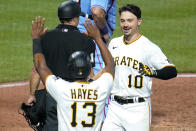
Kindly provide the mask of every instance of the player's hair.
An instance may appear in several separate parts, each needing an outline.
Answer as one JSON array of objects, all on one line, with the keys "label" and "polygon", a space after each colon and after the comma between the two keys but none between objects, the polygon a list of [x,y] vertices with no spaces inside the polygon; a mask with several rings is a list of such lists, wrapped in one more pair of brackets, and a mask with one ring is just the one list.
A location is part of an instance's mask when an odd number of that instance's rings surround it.
[{"label": "player's hair", "polygon": [[73,20],[73,18],[63,18],[65,19],[60,19],[60,21],[63,25],[64,22],[68,22],[67,23]]},{"label": "player's hair", "polygon": [[131,4],[127,4],[125,5],[120,8],[119,9],[119,14],[120,16],[122,12],[128,11],[134,14],[137,18],[141,18],[141,11],[139,7],[135,5]]}]

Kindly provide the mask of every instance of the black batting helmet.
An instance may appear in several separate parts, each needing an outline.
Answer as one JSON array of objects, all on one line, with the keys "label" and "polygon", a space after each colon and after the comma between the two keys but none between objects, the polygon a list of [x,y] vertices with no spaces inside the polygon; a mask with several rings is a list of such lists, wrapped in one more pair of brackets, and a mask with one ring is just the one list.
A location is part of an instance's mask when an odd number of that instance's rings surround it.
[{"label": "black batting helmet", "polygon": [[69,58],[67,66],[68,67],[67,70],[68,68],[69,77],[72,79],[86,79],[90,73],[91,69],[91,63],[89,55],[85,52],[81,51],[77,51],[73,53],[72,53]]},{"label": "black batting helmet", "polygon": [[77,2],[71,1],[68,1],[61,3],[58,8],[58,15],[59,19],[67,19],[77,17],[81,14],[81,10],[80,6]]}]

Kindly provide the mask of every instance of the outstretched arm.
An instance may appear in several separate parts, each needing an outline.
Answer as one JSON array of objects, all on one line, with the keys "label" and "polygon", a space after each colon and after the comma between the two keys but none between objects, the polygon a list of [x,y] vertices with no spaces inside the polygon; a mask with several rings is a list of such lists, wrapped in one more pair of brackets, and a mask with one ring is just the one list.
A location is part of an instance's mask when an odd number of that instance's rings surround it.
[{"label": "outstretched arm", "polygon": [[45,86],[45,81],[48,75],[51,75],[52,73],[48,67],[47,67],[44,56],[42,53],[41,42],[40,37],[44,34],[46,33],[47,29],[46,27],[44,30],[45,19],[42,18],[42,20],[38,15],[38,18],[37,16],[33,22],[32,20],[32,31],[31,35],[32,33],[33,45],[33,53],[34,65],[37,71],[38,72],[43,83]]},{"label": "outstretched arm", "polygon": [[139,72],[142,76],[143,75],[156,78],[164,80],[167,80],[173,78],[177,76],[177,71],[175,66],[167,66],[159,70],[154,70],[152,69],[148,66],[141,63],[139,63]]},{"label": "outstretched arm", "polygon": [[96,25],[95,26],[95,22],[94,25],[89,21],[91,20],[87,20],[85,21],[86,23],[87,24],[83,23],[83,24],[86,29],[88,32],[87,34],[86,32],[84,33],[90,37],[95,40],[100,50],[102,58],[103,58],[105,65],[105,71],[111,73],[114,77],[114,67],[115,67],[113,58],[107,47],[105,45],[102,39],[101,38],[100,32],[99,31]]}]

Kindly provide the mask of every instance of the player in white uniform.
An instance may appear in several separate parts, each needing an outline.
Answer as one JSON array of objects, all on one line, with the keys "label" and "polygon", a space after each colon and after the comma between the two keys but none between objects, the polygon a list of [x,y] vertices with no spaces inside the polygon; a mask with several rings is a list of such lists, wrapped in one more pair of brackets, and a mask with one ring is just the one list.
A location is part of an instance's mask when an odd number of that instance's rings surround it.
[{"label": "player in white uniform", "polygon": [[66,81],[52,74],[52,73],[45,63],[45,59],[42,53],[42,50],[40,42],[40,36],[45,33],[46,29],[44,29],[44,19],[37,17],[32,23],[33,52],[34,62],[36,69],[40,76],[42,81],[45,85],[47,90],[56,101],[57,103],[58,128],[58,131],[82,131],[80,130],[89,131],[99,131],[100,129],[103,116],[103,112],[105,101],[108,97],[112,88],[114,71],[114,61],[111,54],[107,48],[104,44],[101,38],[99,31],[95,25],[94,27],[88,19],[85,26],[88,32],[88,36],[93,38],[97,43],[101,52],[102,57],[105,63],[105,72],[96,80],[92,82],[87,82],[88,75],[90,74],[91,66],[91,61],[89,56],[85,52],[79,51],[73,53],[70,57],[68,63],[69,75],[70,81]]},{"label": "player in white uniform", "polygon": [[142,23],[141,14],[140,8],[134,5],[128,4],[119,9],[120,19],[120,24],[123,34],[123,36],[112,39],[109,45],[109,49],[114,59],[115,65],[115,77],[112,91],[111,92],[111,101],[109,105],[109,110],[105,121],[102,130],[105,131],[149,131],[151,122],[151,107],[150,100],[152,84],[152,77],[163,79],[169,79],[177,76],[177,72],[174,64],[170,63],[159,47],[153,43],[148,39],[144,36],[139,33],[139,27]]}]

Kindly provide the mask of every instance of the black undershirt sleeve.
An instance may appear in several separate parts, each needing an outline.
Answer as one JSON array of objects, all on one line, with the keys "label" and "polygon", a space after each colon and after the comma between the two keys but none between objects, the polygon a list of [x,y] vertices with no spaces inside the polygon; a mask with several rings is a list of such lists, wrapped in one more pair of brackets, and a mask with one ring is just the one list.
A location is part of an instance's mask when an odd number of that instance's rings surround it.
[{"label": "black undershirt sleeve", "polygon": [[167,80],[173,78],[177,76],[177,71],[175,67],[165,67],[159,70],[156,70],[156,74],[157,73],[155,77],[156,78],[162,79],[163,80]]}]

